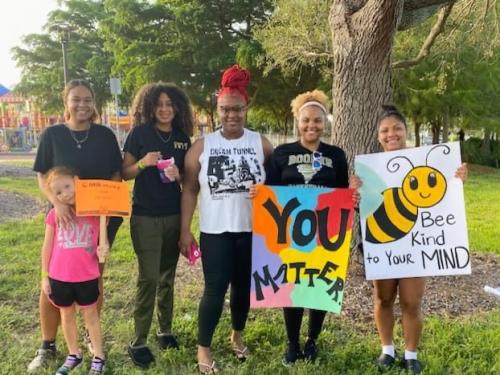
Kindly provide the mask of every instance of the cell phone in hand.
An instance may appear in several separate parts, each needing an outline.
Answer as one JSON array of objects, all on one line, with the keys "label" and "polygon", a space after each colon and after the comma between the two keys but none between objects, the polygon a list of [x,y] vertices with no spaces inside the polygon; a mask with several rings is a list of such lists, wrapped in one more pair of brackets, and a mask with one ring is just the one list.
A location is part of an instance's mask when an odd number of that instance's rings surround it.
[{"label": "cell phone in hand", "polygon": [[196,244],[192,243],[190,249],[188,256],[188,261],[190,265],[194,265],[195,264],[197,259],[201,257],[201,251],[199,247]]}]

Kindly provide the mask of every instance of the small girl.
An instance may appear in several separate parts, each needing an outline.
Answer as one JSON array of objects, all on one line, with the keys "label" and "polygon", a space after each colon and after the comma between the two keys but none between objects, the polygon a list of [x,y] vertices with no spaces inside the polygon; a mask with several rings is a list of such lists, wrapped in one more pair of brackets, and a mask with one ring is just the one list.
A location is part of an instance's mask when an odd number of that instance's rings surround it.
[{"label": "small girl", "polygon": [[[101,374],[104,370],[104,357],[100,322],[96,303],[99,295],[98,280],[100,275],[97,252],[101,258],[109,253],[109,243],[98,244],[99,222],[99,217],[76,217],[67,226],[57,226],[54,207],[52,208],[46,218],[45,236],[42,251],[41,267],[42,289],[54,305],[60,309],[61,323],[69,353],[63,365],[57,370],[56,374],[65,375],[82,363],[82,355],[78,345],[78,335],[76,321],[76,304],[80,307],[84,318],[86,329],[88,330],[94,353],[89,375]],[[75,174],[68,168],[59,166],[51,169],[47,174],[47,187],[60,202],[74,207],[75,201],[75,188],[74,184]]]}]

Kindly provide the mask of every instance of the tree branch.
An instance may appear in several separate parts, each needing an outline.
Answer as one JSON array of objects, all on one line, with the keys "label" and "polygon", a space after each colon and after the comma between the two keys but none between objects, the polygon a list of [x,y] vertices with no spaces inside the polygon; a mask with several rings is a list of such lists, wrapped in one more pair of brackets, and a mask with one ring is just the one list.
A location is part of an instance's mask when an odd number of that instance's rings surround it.
[{"label": "tree branch", "polygon": [[453,1],[447,0],[405,0],[403,10],[404,12],[417,10],[423,8],[430,7],[428,6],[442,5],[446,3],[450,3],[451,2],[455,4],[456,0],[451,0]]},{"label": "tree branch", "polygon": [[431,29],[418,54],[416,58],[408,60],[404,60],[393,63],[392,68],[407,68],[416,65],[429,55],[431,48],[439,35],[444,31],[444,26],[448,17],[449,16],[454,5],[454,2],[445,5],[439,12],[436,22]]}]

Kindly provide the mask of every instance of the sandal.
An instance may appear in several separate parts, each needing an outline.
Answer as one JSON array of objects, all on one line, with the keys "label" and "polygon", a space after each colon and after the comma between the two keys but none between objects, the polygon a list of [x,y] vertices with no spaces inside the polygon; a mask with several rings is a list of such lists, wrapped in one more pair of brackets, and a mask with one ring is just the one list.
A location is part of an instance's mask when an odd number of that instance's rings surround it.
[{"label": "sandal", "polygon": [[214,362],[213,360],[211,365],[202,362],[198,362],[198,370],[200,374],[215,374],[219,373],[219,370],[216,366],[215,360]]},{"label": "sandal", "polygon": [[237,347],[233,344],[232,347],[232,349],[236,357],[240,362],[245,362],[249,355],[249,351],[247,346],[246,346],[241,349]]}]

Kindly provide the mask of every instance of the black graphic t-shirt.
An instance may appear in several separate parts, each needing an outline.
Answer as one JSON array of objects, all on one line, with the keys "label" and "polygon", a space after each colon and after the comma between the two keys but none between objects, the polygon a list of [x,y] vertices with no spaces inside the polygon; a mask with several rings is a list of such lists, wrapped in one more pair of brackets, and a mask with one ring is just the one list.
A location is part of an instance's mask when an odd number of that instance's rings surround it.
[{"label": "black graphic t-shirt", "polygon": [[[162,183],[158,167],[154,166],[145,168],[136,176],[134,185],[132,214],[135,215],[156,217],[174,215],[180,213],[180,202],[181,190],[180,186],[176,181],[168,183]],[[182,176],[184,169],[184,160],[186,152],[191,145],[189,137],[182,131],[175,129],[171,132],[164,132],[157,130],[153,125],[140,125],[133,128],[129,134],[125,143],[124,150],[132,155],[138,160],[142,159],[148,152],[155,152],[160,151],[163,159],[174,157],[176,165]]]},{"label": "black graphic t-shirt", "polygon": [[316,153],[314,153],[304,147],[298,141],[292,143],[284,144],[277,147],[273,152],[270,158],[266,179],[266,185],[310,185],[337,188],[344,188],[348,187],[348,172],[346,156],[343,150],[338,147],[326,144],[321,142]]}]

